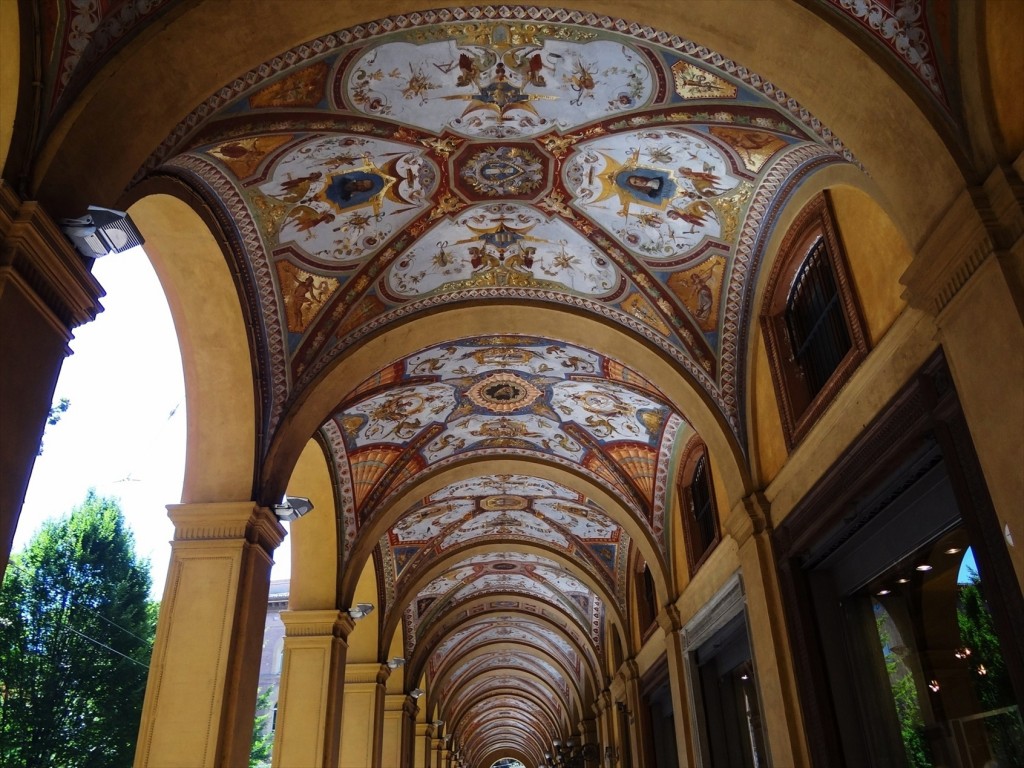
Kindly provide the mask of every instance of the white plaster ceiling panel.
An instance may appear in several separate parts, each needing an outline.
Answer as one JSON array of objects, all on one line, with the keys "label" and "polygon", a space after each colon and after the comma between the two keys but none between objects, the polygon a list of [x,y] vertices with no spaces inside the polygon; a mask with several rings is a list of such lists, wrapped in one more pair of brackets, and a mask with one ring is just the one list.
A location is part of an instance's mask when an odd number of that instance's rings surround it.
[{"label": "white plaster ceiling panel", "polygon": [[385,392],[349,406],[340,422],[353,445],[360,447],[375,443],[383,443],[403,445],[432,423],[443,423],[456,406],[454,387],[443,384],[428,384],[417,387],[407,387]]},{"label": "white plaster ceiling panel", "polygon": [[514,38],[510,26],[499,24],[488,30],[477,27],[477,35],[450,36],[450,29],[423,31],[420,45],[397,41],[366,49],[346,70],[345,100],[361,113],[406,123],[439,134],[445,129],[468,137],[487,138],[529,137],[557,129],[566,131],[596,119],[645,105],[653,95],[651,67],[640,52],[619,42],[592,40],[597,35],[582,28],[568,32],[575,39],[551,39],[532,35],[528,26],[517,25]]},{"label": "white plaster ceiling panel", "polygon": [[[430,541],[447,527],[471,514],[476,508],[476,501],[469,498],[452,498],[447,501],[429,504],[428,506],[420,507],[404,515],[398,523],[389,530],[392,543],[401,544]],[[430,499],[439,499],[436,493]]]},{"label": "white plaster ceiling panel", "polygon": [[517,203],[492,203],[471,208],[456,217],[442,220],[423,236],[395,262],[387,277],[388,288],[394,295],[405,298],[489,286],[537,286],[591,296],[602,296],[619,287],[622,277],[613,263],[579,232],[560,219],[544,215],[532,207]]},{"label": "white plaster ceiling panel", "polygon": [[744,184],[745,195],[741,200],[735,196],[744,180],[732,174],[723,153],[699,134],[683,129],[647,129],[604,137],[576,144],[572,159],[565,165],[564,178],[576,208],[604,226],[624,248],[647,260],[676,260],[692,252],[708,237],[731,242],[741,217],[739,208],[749,197],[750,185]]},{"label": "white plaster ceiling panel", "polygon": [[475,497],[494,496],[510,494],[523,497],[547,497],[577,501],[582,500],[582,494],[554,481],[524,475],[497,474],[478,476],[453,483],[429,496],[428,501],[437,501],[459,497]]},{"label": "white plaster ceiling panel", "polygon": [[481,512],[455,531],[447,535],[440,543],[441,551],[463,545],[474,539],[487,538],[497,538],[513,536],[519,539],[534,539],[539,542],[565,550],[569,548],[569,539],[546,521],[513,514],[506,510]]},{"label": "white plaster ceiling panel", "polygon": [[529,374],[564,377],[575,374],[599,376],[603,374],[602,357],[593,352],[554,340],[520,336],[486,337],[442,345],[411,355],[405,362],[405,373],[410,376],[434,375],[443,380],[473,376],[498,371],[516,371]]},{"label": "white plaster ceiling panel", "polygon": [[562,671],[544,660],[526,653],[505,652],[481,655],[460,666],[452,673],[441,692],[442,699],[449,698],[453,690],[457,689],[467,679],[473,679],[490,672],[498,671],[505,672],[516,670],[532,674],[547,682],[549,686],[559,693],[564,701],[568,701],[570,686]]},{"label": "white plaster ceiling panel", "polygon": [[423,454],[430,464],[439,461],[456,453],[470,450],[479,444],[488,441],[515,441],[516,446],[529,447],[541,453],[550,453],[574,461],[579,461],[584,453],[584,446],[563,433],[557,420],[534,414],[522,414],[513,416],[486,414],[473,414],[456,422],[449,422],[447,431],[424,447]]},{"label": "white plaster ceiling panel", "polygon": [[572,421],[578,424],[600,442],[613,442],[619,440],[630,440],[655,445],[660,437],[662,428],[669,411],[667,407],[627,388],[603,382],[589,382],[567,381],[552,386],[550,404],[567,421]]},{"label": "white plaster ceiling panel", "polygon": [[587,542],[615,542],[621,539],[621,528],[593,504],[580,504],[565,499],[551,498],[537,498],[532,501],[532,508],[574,537]]},{"label": "white plaster ceiling panel", "polygon": [[344,264],[361,260],[377,251],[392,236],[427,208],[438,179],[438,170],[422,151],[399,143],[356,135],[336,135],[315,138],[299,143],[274,164],[269,181],[259,186],[259,191],[269,199],[264,205],[277,207],[281,217],[277,240],[279,245],[293,245],[325,266]]}]

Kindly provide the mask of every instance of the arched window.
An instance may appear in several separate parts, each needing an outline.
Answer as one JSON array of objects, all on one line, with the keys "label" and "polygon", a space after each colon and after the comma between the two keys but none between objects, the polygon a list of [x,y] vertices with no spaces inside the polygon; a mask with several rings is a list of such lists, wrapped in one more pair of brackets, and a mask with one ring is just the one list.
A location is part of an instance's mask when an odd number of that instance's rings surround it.
[{"label": "arched window", "polygon": [[705,445],[698,440],[688,446],[684,455],[680,477],[680,498],[686,546],[691,575],[697,570],[720,539],[717,513],[709,460]]},{"label": "arched window", "polygon": [[657,616],[658,610],[656,592],[653,578],[648,564],[644,563],[638,568],[636,575],[636,583],[638,614],[638,623],[642,636],[651,627]]},{"label": "arched window", "polygon": [[791,449],[801,440],[868,352],[863,321],[852,290],[845,257],[827,192],[817,197],[803,209],[784,239],[767,284],[762,324],[787,447]]}]

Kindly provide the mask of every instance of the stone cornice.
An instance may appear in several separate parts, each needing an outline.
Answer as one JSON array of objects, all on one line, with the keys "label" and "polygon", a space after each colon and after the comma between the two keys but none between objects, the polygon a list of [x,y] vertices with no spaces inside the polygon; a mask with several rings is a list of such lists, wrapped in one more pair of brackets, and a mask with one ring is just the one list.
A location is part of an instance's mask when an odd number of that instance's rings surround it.
[{"label": "stone cornice", "polygon": [[10,269],[27,285],[66,328],[70,329],[93,320],[102,309],[99,298],[105,294],[101,286],[86,268],[82,259],[47,212],[37,202],[23,202],[4,180],[0,180],[0,270]]},{"label": "stone cornice", "polygon": [[994,169],[982,186],[964,189],[946,212],[901,278],[906,288],[902,297],[912,306],[938,316],[985,261],[994,253],[1013,248],[1024,233],[1024,185],[1014,169],[1000,166]]},{"label": "stone cornice", "polygon": [[283,541],[286,531],[269,508],[256,506],[252,501],[168,505],[168,514],[175,527],[174,541],[230,540],[243,538],[272,552]]}]

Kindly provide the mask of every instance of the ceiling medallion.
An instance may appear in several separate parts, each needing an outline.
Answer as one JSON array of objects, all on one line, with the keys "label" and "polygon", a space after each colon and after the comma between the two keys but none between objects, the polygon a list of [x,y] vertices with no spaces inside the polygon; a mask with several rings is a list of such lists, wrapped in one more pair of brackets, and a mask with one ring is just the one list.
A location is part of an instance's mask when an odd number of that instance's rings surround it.
[{"label": "ceiling medallion", "polygon": [[522,197],[535,192],[544,182],[547,163],[533,151],[521,145],[502,145],[477,149],[467,158],[459,170],[460,176],[476,193],[490,197]]},{"label": "ceiling medallion", "polygon": [[543,393],[528,381],[511,373],[499,372],[488,376],[475,384],[466,391],[466,396],[477,406],[495,413],[507,413],[525,408],[534,403]]},{"label": "ceiling medallion", "polygon": [[528,506],[528,502],[526,498],[513,495],[504,494],[500,495],[484,497],[480,501],[480,508],[486,511],[503,510],[523,510]]}]

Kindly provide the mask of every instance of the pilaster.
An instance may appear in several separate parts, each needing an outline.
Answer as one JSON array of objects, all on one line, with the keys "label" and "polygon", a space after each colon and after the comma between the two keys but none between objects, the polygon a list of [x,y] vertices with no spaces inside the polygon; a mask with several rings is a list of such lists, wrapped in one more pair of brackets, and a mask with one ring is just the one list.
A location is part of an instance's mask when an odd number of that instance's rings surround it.
[{"label": "pilaster", "polygon": [[0,576],[2,580],[27,487],[53,396],[54,388],[64,358],[72,353],[68,345],[74,328],[94,319],[102,309],[98,299],[105,293],[50,216],[37,202],[22,202],[6,182],[0,179],[0,405]]},{"label": "pilaster", "polygon": [[339,757],[345,658],[347,651],[347,638],[355,624],[346,613],[335,610],[282,611],[281,616],[286,632],[278,707],[277,726],[272,765],[276,768],[337,768]]},{"label": "pilaster", "polygon": [[688,725],[692,721],[686,687],[686,664],[681,635],[682,627],[681,615],[675,605],[669,604],[658,614],[658,621],[664,636],[665,653],[669,672],[669,681],[673,704],[673,721],[678,765],[682,768],[688,768],[695,765],[695,747]]},{"label": "pilaster", "polygon": [[996,167],[982,186],[963,190],[916,256],[901,279],[906,286],[905,297],[910,305],[924,309],[935,317],[938,333],[1004,537],[1018,583],[1024,586],[1024,506],[1020,501],[1024,491],[1024,386],[1024,220],[1024,185],[1015,167]]},{"label": "pilaster", "polygon": [[749,534],[740,545],[738,552],[745,587],[749,638],[755,663],[757,682],[763,709],[762,714],[770,752],[774,765],[808,765],[809,759],[799,704],[773,550],[771,544],[769,503],[762,493],[756,493],[744,499],[740,505],[751,522]]},{"label": "pilaster", "polygon": [[150,669],[135,760],[136,767],[237,765],[247,762],[252,735],[263,629],[265,623],[272,553],[286,533],[271,511],[250,501],[168,506],[169,514],[176,529]]}]

